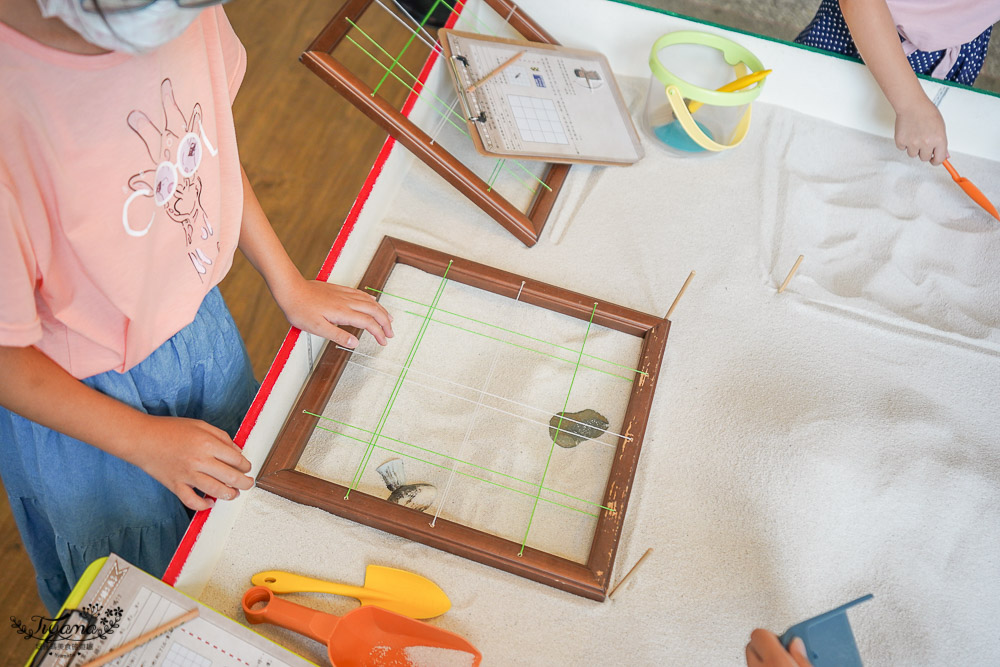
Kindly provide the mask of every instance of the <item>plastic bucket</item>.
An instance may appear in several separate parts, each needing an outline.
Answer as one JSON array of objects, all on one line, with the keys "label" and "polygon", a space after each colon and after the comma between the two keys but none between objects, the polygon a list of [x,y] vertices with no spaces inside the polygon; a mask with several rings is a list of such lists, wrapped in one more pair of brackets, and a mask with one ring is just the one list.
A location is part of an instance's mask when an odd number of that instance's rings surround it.
[{"label": "plastic bucket", "polygon": [[764,85],[763,79],[733,93],[717,90],[741,77],[764,70],[761,61],[746,48],[726,38],[700,31],[676,31],[658,38],[651,49],[649,62],[652,73],[643,121],[644,128],[656,144],[674,155],[688,157],[712,155],[738,146],[746,136],[750,124],[751,104],[760,94]]}]

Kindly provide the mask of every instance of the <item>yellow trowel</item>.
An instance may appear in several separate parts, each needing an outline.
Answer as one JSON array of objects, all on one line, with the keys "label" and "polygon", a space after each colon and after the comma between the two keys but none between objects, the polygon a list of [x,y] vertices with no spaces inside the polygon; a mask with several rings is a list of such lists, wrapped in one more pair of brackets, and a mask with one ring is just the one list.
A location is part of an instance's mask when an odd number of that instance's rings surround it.
[{"label": "yellow trowel", "polygon": [[318,592],[357,598],[363,606],[375,606],[416,619],[432,618],[445,613],[450,607],[450,600],[441,588],[425,577],[399,569],[376,565],[368,565],[363,587],[326,581],[283,571],[266,571],[255,574],[251,579],[254,586],[263,586],[278,594],[304,592]]}]

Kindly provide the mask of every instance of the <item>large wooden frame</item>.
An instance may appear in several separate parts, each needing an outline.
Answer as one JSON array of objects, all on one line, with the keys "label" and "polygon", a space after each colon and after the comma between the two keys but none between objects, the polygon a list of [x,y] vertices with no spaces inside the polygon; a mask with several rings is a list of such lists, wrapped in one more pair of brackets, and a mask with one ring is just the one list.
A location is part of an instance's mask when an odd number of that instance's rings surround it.
[{"label": "large wooden frame", "polygon": [[[569,171],[570,164],[549,164],[541,179],[547,187],[540,187],[527,212],[523,212],[489,186],[486,182],[418,127],[407,117],[382,97],[378,95],[343,63],[333,57],[332,52],[351,30],[350,21],[357,22],[374,0],[348,0],[299,58],[303,63],[355,106],[522,242],[529,247],[536,243]],[[527,40],[551,44],[559,44],[551,36],[513,3],[506,0],[483,0]]]},{"label": "large wooden frame", "polygon": [[[528,547],[519,555],[521,544],[440,517],[433,528],[423,513],[353,489],[346,500],[347,487],[295,470],[318,419],[303,411],[321,413],[333,394],[351,353],[328,344],[299,396],[258,476],[257,486],[290,499],[494,567],[597,601],[606,596],[670,325],[670,321],[615,305],[598,302],[592,322],[643,339],[637,369],[648,375],[636,375],[626,409],[621,432],[632,440],[619,439],[603,496],[603,505],[616,511],[601,510],[586,565]],[[358,287],[381,289],[396,264],[408,265],[423,271],[458,282],[580,319],[590,320],[596,299],[390,237],[384,238]],[[349,329],[358,336],[361,330]]]}]

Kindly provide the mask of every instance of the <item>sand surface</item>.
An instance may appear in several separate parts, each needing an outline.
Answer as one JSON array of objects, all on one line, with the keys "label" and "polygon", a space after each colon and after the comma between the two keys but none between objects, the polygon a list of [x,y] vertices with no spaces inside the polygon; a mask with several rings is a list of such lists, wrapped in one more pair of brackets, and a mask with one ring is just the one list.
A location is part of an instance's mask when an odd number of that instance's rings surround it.
[{"label": "sand surface", "polygon": [[[275,568],[359,583],[368,562],[406,568],[432,578],[450,594],[454,608],[432,623],[465,636],[485,654],[484,665],[740,665],[750,629],[761,626],[781,632],[790,625],[871,591],[876,597],[849,614],[866,665],[988,665],[1000,654],[1000,455],[996,409],[1000,371],[1000,228],[955,186],[945,171],[903,157],[889,141],[758,103],[748,140],[736,151],[702,160],[674,160],[644,139],[647,158],[631,168],[574,168],[555,218],[535,248],[525,248],[420,164],[415,164],[376,235],[353,235],[343,253],[369,258],[382,234],[389,234],[649,312],[664,313],[691,269],[698,273],[676,311],[616,567],[615,581],[651,546],[655,552],[610,602],[592,602],[294,504],[257,489],[251,492],[203,599],[239,619],[237,600],[255,571]],[[1000,193],[997,163],[955,154],[951,162],[985,192]],[[320,660],[326,649],[280,629],[264,632]],[[328,595],[290,597],[341,614],[357,603]],[[799,253],[806,259],[784,295],[775,292]],[[333,274],[340,282],[356,283],[368,261]],[[452,404],[458,443],[464,440],[460,421],[474,406]],[[375,490],[382,482],[370,469],[364,483]],[[306,465],[324,467],[324,457],[309,455]]]}]

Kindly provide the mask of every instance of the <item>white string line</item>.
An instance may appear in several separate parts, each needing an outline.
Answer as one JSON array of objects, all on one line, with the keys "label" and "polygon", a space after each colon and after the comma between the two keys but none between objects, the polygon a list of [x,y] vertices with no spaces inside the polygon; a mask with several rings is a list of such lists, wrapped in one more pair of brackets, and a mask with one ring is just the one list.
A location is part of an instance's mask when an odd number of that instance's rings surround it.
[{"label": "white string line", "polygon": [[[461,459],[468,443],[479,412],[483,405],[482,401],[486,390],[489,386],[502,348],[498,346],[495,351],[483,388],[479,393],[477,401],[458,452],[457,458]],[[444,490],[438,502],[433,519],[430,523],[430,527],[435,527],[437,519],[448,497],[457,469],[457,461],[453,461],[450,473]],[[518,299],[520,294],[519,290]]]},{"label": "white string line", "polygon": [[[467,386],[417,370],[411,367],[408,373],[424,375],[438,381],[453,385],[469,391],[478,393],[528,409],[546,414],[554,414],[549,411],[515,401],[511,399]],[[420,387],[454,398],[473,404],[473,400],[459,395],[453,394],[442,389],[423,384],[408,378],[403,382],[408,382]],[[529,422],[549,427],[549,422],[543,422],[510,412],[494,406],[484,405],[488,409]],[[348,363],[375,372],[392,377],[393,374],[349,359]],[[339,349],[377,361],[381,361],[375,357],[337,345],[335,346]],[[608,430],[602,432],[631,443],[633,438]],[[589,424],[571,418],[563,415],[563,422],[571,422],[592,428]],[[603,442],[596,439],[590,439],[608,447],[616,447],[616,445]],[[397,367],[401,367],[399,363],[386,361],[384,363]]]},{"label": "white string line", "polygon": [[438,136],[450,117],[449,114],[453,114],[458,115],[455,109],[460,101],[457,95],[456,95],[451,105],[447,108],[447,112],[442,115],[430,136],[430,144],[433,145],[436,141]]},{"label": "white string line", "polygon": [[511,19],[515,14],[517,10],[517,5],[513,2],[511,2],[510,12],[505,19],[505,22],[509,24]]},{"label": "white string line", "polygon": [[[461,459],[468,443],[479,412],[482,407],[482,402],[485,390],[489,387],[502,348],[497,347],[494,355],[485,381],[483,385],[483,390],[479,392],[479,397],[462,442],[458,451],[458,458]],[[456,473],[457,461],[454,460],[446,486],[438,503],[430,526],[435,527],[437,519],[446,501]],[[522,281],[521,286],[516,297],[515,302],[519,299],[526,281]],[[510,309],[509,302],[506,309]]]},{"label": "white string line", "polygon": [[[381,7],[391,16],[419,39],[433,51],[441,53],[441,47],[419,22],[402,6],[398,0],[393,0],[396,7],[401,11],[417,26],[417,30],[413,29],[394,12],[383,4],[380,0],[375,0],[377,4]],[[424,39],[419,33],[425,33],[428,38]],[[431,39],[430,43],[427,39]]]}]

